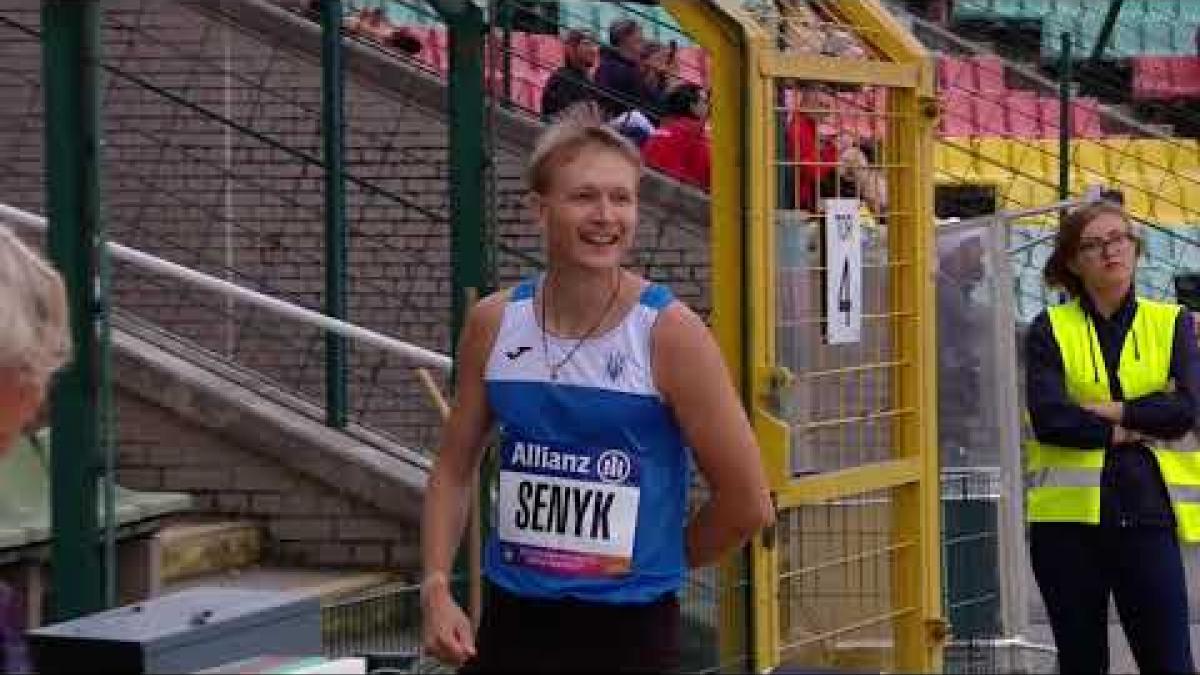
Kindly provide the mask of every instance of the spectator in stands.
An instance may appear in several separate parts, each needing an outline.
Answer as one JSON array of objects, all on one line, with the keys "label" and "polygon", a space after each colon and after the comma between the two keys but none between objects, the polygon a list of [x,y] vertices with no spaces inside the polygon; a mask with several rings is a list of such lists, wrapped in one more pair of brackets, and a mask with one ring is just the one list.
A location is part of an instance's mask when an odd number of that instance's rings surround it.
[{"label": "spectator in stands", "polygon": [[543,90],[541,105],[542,114],[548,118],[553,118],[569,106],[580,101],[597,100],[598,96],[593,76],[599,57],[598,43],[590,31],[573,29],[568,32],[564,41],[564,64],[552,74]]},{"label": "spectator in stands", "polygon": [[422,48],[421,40],[410,30],[404,27],[397,27],[392,25],[385,15],[382,6],[374,8],[363,8],[357,15],[346,22],[345,27],[349,34],[359,36],[377,43],[383,46],[395,49],[407,54],[418,54]]},{"label": "spectator in stands", "polygon": [[708,95],[701,86],[689,82],[674,87],[667,93],[663,107],[663,122],[650,137],[642,148],[644,159],[649,166],[678,179],[708,190],[710,183],[710,143],[705,127],[708,111]]},{"label": "spectator in stands", "polygon": [[638,66],[640,79],[641,90],[637,107],[650,119],[651,123],[657,126],[668,90],[678,82],[678,65],[674,42],[669,49],[660,42],[649,41],[644,44]]},{"label": "spectator in stands", "polygon": [[669,49],[658,42],[644,41],[638,63],[638,87],[635,99],[630,102],[630,108],[613,119],[613,126],[641,148],[659,125],[667,89],[679,79],[674,75],[678,70],[674,42]]},{"label": "spectator in stands", "polygon": [[782,18],[780,29],[780,37],[786,50],[804,53],[849,58],[866,58],[868,53],[866,48],[855,35],[826,18],[806,0],[777,0],[779,14]]},{"label": "spectator in stands", "polygon": [[[66,362],[70,348],[69,325],[64,286],[58,273],[15,236],[7,227],[0,225],[0,456],[6,453],[35,418],[42,404],[47,383],[52,373]],[[32,672],[25,656],[21,597],[0,581],[0,672]]]},{"label": "spectator in stands", "polygon": [[831,90],[825,85],[818,83],[808,83],[797,90],[796,106],[789,117],[785,138],[786,153],[793,165],[793,208],[814,212],[818,211],[819,199],[839,197],[856,197],[862,199],[877,216],[886,213],[886,185],[881,172],[871,166],[872,162],[856,138],[851,134],[828,128],[822,128],[822,122],[828,120]]},{"label": "spectator in stands", "polygon": [[632,19],[618,19],[612,23],[609,29],[609,48],[602,53],[595,77],[596,84],[605,92],[599,101],[606,117],[612,119],[637,106],[642,96],[642,80],[639,67],[644,41],[640,25]]}]

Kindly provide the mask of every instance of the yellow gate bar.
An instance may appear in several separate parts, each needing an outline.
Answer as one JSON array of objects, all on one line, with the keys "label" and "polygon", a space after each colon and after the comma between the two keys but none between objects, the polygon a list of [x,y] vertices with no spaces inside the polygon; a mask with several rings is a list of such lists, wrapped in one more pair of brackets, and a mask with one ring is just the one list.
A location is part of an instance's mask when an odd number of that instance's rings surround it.
[{"label": "yellow gate bar", "polygon": [[824,503],[831,500],[899,486],[921,481],[923,466],[921,457],[913,456],[834,471],[803,478],[795,479],[777,492],[778,506],[783,508]]},{"label": "yellow gate bar", "polygon": [[816,81],[879,85],[906,88],[913,88],[918,84],[919,70],[914,65],[867,61],[859,61],[815,55],[769,52],[763,55],[760,66],[760,74],[775,78],[791,78]]}]

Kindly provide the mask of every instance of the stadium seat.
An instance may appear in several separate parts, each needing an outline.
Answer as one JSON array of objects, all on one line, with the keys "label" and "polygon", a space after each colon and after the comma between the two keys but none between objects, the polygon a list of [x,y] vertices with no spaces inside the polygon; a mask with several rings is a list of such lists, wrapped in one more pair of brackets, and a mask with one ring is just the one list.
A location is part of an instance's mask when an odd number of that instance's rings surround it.
[{"label": "stadium seat", "polygon": [[988,180],[1001,181],[1008,179],[1011,175],[1014,164],[1013,152],[1016,146],[1008,137],[981,137],[974,139],[973,147],[978,157],[978,173]]},{"label": "stadium seat", "polygon": [[1164,57],[1152,56],[1139,56],[1131,59],[1132,75],[1132,95],[1135,100],[1147,101],[1152,100],[1166,100],[1174,97],[1169,62]]},{"label": "stadium seat", "polygon": [[939,122],[940,133],[945,136],[957,137],[974,135],[975,131],[974,116],[972,101],[969,97],[959,94],[948,94],[942,98],[942,110]]},{"label": "stadium seat", "polygon": [[979,173],[976,158],[978,152],[972,138],[968,137],[941,138],[935,145],[935,167],[941,172],[953,179],[969,181],[974,179]]},{"label": "stadium seat", "polygon": [[537,61],[542,69],[552,72],[564,63],[564,48],[561,40],[556,35],[535,35],[534,40],[534,45]]},{"label": "stadium seat", "polygon": [[1006,105],[1000,96],[992,95],[972,99],[974,104],[975,114],[976,133],[985,136],[1001,136],[1010,134],[1006,116]]},{"label": "stadium seat", "polygon": [[1137,139],[1125,137],[1106,137],[1103,142],[1109,153],[1108,161],[1111,173],[1115,175],[1136,174],[1141,172],[1141,160],[1138,156],[1136,145]]},{"label": "stadium seat", "polygon": [[708,62],[707,55],[701,47],[680,47],[677,53],[680,70],[680,76],[685,80],[707,86],[708,80]]},{"label": "stadium seat", "polygon": [[1032,139],[1015,139],[1010,141],[1011,149],[1011,166],[1014,172],[1035,177],[1057,176],[1057,148],[1054,144]]},{"label": "stadium seat", "polygon": [[967,59],[944,55],[938,58],[937,74],[939,90],[946,93],[956,90],[976,91],[978,86],[975,80],[976,72],[971,61]]},{"label": "stadium seat", "polygon": [[1099,103],[1096,99],[1086,98],[1080,98],[1072,101],[1071,108],[1072,136],[1079,138],[1095,138],[1103,135],[1099,109]]},{"label": "stadium seat", "polygon": [[1036,138],[1041,136],[1041,119],[1037,95],[1033,91],[1015,90],[1009,92],[1004,96],[1007,106],[1009,131],[1012,136],[1020,138]]},{"label": "stadium seat", "polygon": [[1038,105],[1041,129],[1042,136],[1058,137],[1061,124],[1061,112],[1062,108],[1061,103],[1057,98],[1047,97],[1040,97],[1038,100]]},{"label": "stadium seat", "polygon": [[429,64],[440,73],[444,75],[448,70],[448,37],[444,29],[440,27],[430,27],[418,33],[423,36],[423,49],[420,55],[421,60]]},{"label": "stadium seat", "polygon": [[999,195],[1004,209],[1019,209],[1032,207],[1055,202],[1058,198],[1055,187],[1038,180],[1033,180],[1021,177],[1009,180],[1000,185]]},{"label": "stadium seat", "polygon": [[1106,146],[1093,141],[1076,141],[1073,145],[1071,163],[1073,171],[1081,171],[1106,176],[1110,174],[1109,152]]},{"label": "stadium seat", "polygon": [[998,57],[994,56],[977,56],[973,61],[979,91],[987,93],[998,93],[1006,90],[1003,61]]}]

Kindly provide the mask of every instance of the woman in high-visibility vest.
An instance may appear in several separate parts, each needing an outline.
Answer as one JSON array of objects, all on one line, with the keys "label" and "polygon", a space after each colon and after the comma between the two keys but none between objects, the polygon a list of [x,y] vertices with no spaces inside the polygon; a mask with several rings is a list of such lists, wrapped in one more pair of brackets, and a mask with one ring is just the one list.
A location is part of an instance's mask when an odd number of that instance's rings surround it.
[{"label": "woman in high-visibility vest", "polygon": [[1066,290],[1072,300],[1044,311],[1031,325],[1026,343],[1027,401],[1035,440],[1027,444],[1026,501],[1031,560],[1057,645],[1060,672],[1108,672],[1108,599],[1112,596],[1140,672],[1194,672],[1188,625],[1188,599],[1179,543],[1200,542],[1200,453],[1169,445],[1187,434],[1196,418],[1197,360],[1193,319],[1179,306],[1136,297],[1133,276],[1141,247],[1122,208],[1103,202],[1083,207],[1064,216],[1043,275],[1048,284]]}]

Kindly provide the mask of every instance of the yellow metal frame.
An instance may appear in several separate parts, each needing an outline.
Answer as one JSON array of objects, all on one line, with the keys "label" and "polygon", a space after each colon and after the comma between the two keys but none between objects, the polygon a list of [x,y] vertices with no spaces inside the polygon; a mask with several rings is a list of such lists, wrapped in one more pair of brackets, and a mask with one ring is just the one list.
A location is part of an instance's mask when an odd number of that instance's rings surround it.
[{"label": "yellow metal frame", "polygon": [[[747,247],[746,236],[749,226],[746,189],[752,167],[747,154],[747,107],[744,96],[752,79],[745,67],[745,42],[755,29],[734,1],[662,0],[662,4],[677,20],[686,33],[709,53],[710,66],[712,147],[720,153],[712,168],[710,195],[711,292],[712,306],[711,326],[733,380],[744,393],[748,391],[747,364],[745,281]],[[753,636],[772,633],[773,627],[758,625],[743,593],[736,591],[743,577],[743,563],[735,556],[725,561],[720,567],[720,657],[723,664],[734,663],[742,654],[754,655],[747,627]],[[769,587],[756,554],[750,574],[753,592]],[[764,661],[755,661],[754,665],[762,669]]]},{"label": "yellow metal frame", "polygon": [[[841,0],[835,7],[842,21],[859,29],[883,60],[870,62],[778,53],[763,29],[738,0],[662,0],[687,33],[709,52],[712,65],[712,136],[717,158],[712,167],[711,215],[713,330],[735,380],[742,388],[779,509],[814,504],[888,488],[894,493],[892,589],[894,607],[917,609],[894,612],[896,669],[908,672],[940,671],[943,628],[940,593],[939,475],[936,442],[932,268],[934,80],[932,62],[924,48],[874,0]],[[799,479],[791,478],[788,463],[790,428],[770,412],[770,399],[788,374],[777,367],[775,336],[776,299],[775,176],[774,85],[778,77],[890,86],[888,181],[893,214],[889,221],[891,307],[905,317],[893,334],[899,367],[893,384],[895,456],[890,460]],[[752,621],[749,645],[742,642],[745,613],[741,598],[722,597],[722,658],[751,649],[755,670],[769,670],[780,661],[779,561],[772,532],[765,532],[751,544]],[[723,567],[722,589],[740,568],[731,561]]]}]

